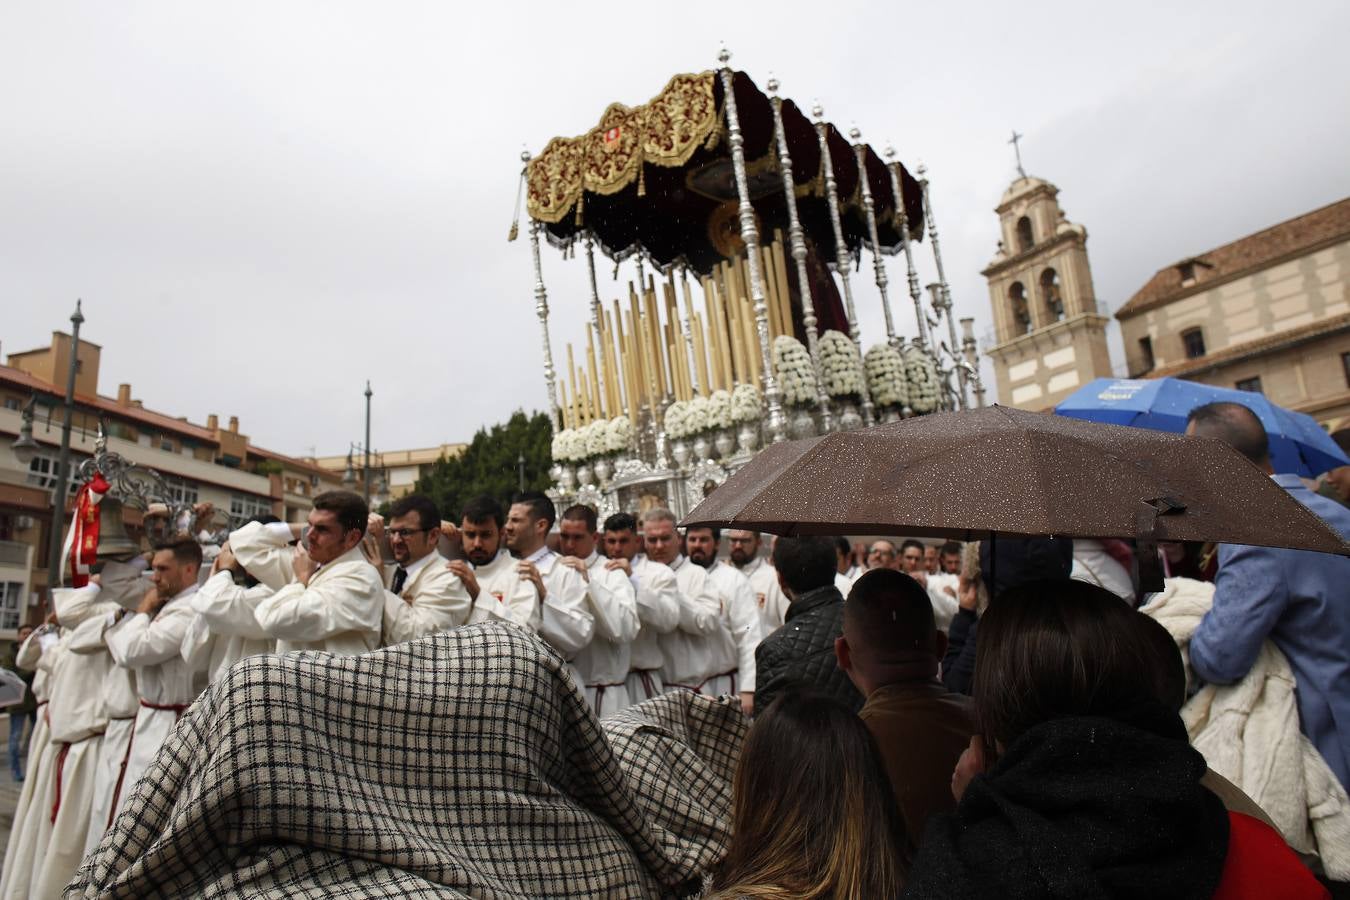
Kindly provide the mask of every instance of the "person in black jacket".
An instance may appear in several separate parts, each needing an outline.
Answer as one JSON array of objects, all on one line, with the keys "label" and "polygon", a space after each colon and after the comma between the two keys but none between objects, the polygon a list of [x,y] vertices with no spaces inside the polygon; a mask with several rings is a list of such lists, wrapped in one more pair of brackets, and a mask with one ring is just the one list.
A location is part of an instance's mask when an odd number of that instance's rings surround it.
[{"label": "person in black jacket", "polygon": [[829,694],[856,712],[861,709],[864,699],[836,663],[835,640],[842,635],[844,598],[835,587],[836,557],[833,539],[828,537],[779,538],[775,543],[772,559],[782,589],[790,601],[784,624],[764,639],[756,649],[757,685],[754,700],[754,709],[765,710],[780,691],[791,685],[807,685]]}]

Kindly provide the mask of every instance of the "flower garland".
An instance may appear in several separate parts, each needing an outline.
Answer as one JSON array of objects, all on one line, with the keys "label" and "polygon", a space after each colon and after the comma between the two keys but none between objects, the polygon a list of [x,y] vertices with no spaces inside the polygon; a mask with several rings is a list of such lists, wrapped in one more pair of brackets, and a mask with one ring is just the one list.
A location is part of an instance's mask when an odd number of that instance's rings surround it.
[{"label": "flower garland", "polygon": [[732,396],[728,391],[719,389],[712,392],[707,399],[709,424],[713,429],[722,430],[730,428],[733,424],[732,411]]},{"label": "flower garland", "polygon": [[900,352],[887,342],[870,347],[865,356],[864,365],[872,401],[880,409],[888,408],[901,409],[909,405],[909,389],[905,361]]},{"label": "flower garland", "polygon": [[567,428],[559,431],[553,438],[551,448],[551,454],[554,462],[565,463],[578,462],[585,458],[585,436],[577,429]]},{"label": "flower garland", "polygon": [[731,405],[730,414],[732,422],[737,424],[756,423],[762,420],[762,409],[759,391],[755,385],[748,383],[741,383],[736,385],[731,395]]},{"label": "flower garland", "polygon": [[551,454],[554,461],[560,463],[579,463],[595,457],[624,452],[629,448],[632,436],[632,424],[628,417],[622,415],[608,420],[600,419],[580,427],[562,429],[552,439]]},{"label": "flower garland", "polygon": [[774,372],[778,379],[784,403],[790,406],[804,406],[816,403],[816,382],[814,370],[808,350],[796,339],[787,335],[779,335],[773,343]]},{"label": "flower garland", "polygon": [[610,420],[607,425],[607,451],[611,453],[622,453],[628,450],[632,441],[633,429],[631,421],[626,415],[619,415]]},{"label": "flower garland", "polygon": [[822,379],[827,395],[833,398],[857,399],[862,395],[864,384],[863,362],[855,345],[847,336],[836,330],[828,330],[819,338],[818,349]]},{"label": "flower garland", "polygon": [[674,401],[666,410],[664,416],[664,424],[667,437],[671,439],[680,439],[685,437],[689,434],[686,421],[688,417],[686,403],[682,401]]},{"label": "flower garland", "polygon": [[937,409],[940,396],[940,386],[936,363],[932,356],[917,345],[910,345],[905,348],[904,357],[909,390],[909,404],[914,413],[928,413]]}]

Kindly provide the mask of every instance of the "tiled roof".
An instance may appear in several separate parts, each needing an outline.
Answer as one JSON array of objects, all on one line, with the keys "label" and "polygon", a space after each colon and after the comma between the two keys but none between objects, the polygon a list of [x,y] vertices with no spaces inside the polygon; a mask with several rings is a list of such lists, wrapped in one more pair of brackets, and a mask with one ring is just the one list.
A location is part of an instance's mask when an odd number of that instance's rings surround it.
[{"label": "tiled roof", "polygon": [[[1187,295],[1206,290],[1215,285],[1297,254],[1350,236],[1350,197],[1188,259],[1181,260],[1160,270],[1116,312],[1116,319],[1128,318]],[[1195,283],[1183,285],[1179,266],[1186,262],[1194,262]]]}]

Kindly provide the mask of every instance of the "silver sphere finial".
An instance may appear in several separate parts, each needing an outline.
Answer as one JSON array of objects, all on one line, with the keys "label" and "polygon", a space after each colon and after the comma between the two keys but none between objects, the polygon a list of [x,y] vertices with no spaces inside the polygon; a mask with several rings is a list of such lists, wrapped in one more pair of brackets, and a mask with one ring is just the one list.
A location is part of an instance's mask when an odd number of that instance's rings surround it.
[{"label": "silver sphere finial", "polygon": [[777,94],[780,84],[775,75],[771,72],[768,80],[766,83],[766,90],[771,96]]},{"label": "silver sphere finial", "polygon": [[732,56],[725,43],[721,43],[718,58],[719,62],[725,67],[729,62]]},{"label": "silver sphere finial", "polygon": [[921,178],[926,175],[927,171],[927,167],[923,161],[919,161],[915,170],[917,175]]},{"label": "silver sphere finial", "polygon": [[850,127],[848,134],[851,140],[855,143],[860,142],[861,136],[861,131],[855,124]]},{"label": "silver sphere finial", "polygon": [[893,161],[897,154],[897,152],[892,144],[888,142],[883,153],[888,161]]},{"label": "silver sphere finial", "polygon": [[811,115],[817,122],[822,121],[824,112],[823,107],[819,100],[814,100],[811,109]]},{"label": "silver sphere finial", "polygon": [[520,156],[522,162],[527,163],[531,160],[531,153],[527,150],[522,150]]}]

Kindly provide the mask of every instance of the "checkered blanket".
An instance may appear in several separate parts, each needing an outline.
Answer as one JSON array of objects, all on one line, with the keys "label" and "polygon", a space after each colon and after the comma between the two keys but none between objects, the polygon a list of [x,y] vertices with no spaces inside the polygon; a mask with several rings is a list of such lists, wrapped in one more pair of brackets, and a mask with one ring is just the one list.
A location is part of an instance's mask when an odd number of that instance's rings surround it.
[{"label": "checkered blanket", "polygon": [[65,897],[147,898],[152,897],[676,897],[697,891],[701,876],[723,855],[729,834],[731,777],[746,725],[736,704],[683,693],[662,696],[598,723],[559,656],[533,635],[510,625],[484,623],[359,656],[340,657],[311,652],[248,658],[210,688],[183,718],[97,850],[87,858]]}]

